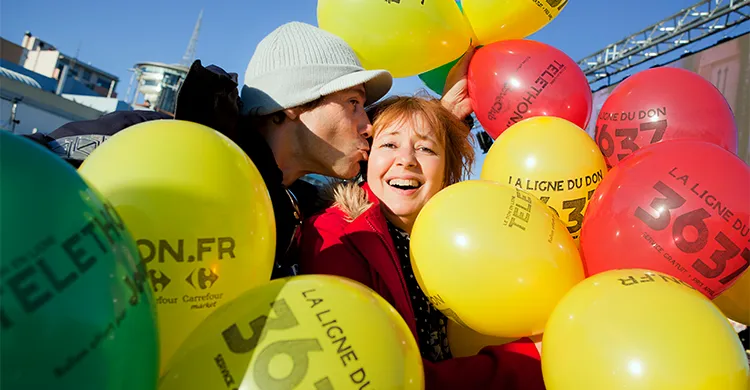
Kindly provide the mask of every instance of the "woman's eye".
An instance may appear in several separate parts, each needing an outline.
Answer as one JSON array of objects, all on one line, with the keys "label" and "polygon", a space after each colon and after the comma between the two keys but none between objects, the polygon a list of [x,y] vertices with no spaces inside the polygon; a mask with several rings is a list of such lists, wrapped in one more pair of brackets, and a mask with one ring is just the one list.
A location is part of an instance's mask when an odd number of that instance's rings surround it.
[{"label": "woman's eye", "polygon": [[395,144],[391,143],[385,143],[381,145],[381,148],[394,148],[396,147]]},{"label": "woman's eye", "polygon": [[423,152],[431,154],[435,154],[435,152],[431,149],[427,147],[419,147],[418,150]]}]

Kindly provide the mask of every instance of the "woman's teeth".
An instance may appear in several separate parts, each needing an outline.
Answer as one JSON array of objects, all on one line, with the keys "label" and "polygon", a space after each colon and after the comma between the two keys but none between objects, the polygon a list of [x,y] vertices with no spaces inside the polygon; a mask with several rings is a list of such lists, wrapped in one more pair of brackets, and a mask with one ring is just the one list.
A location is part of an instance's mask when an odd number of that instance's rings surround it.
[{"label": "woman's teeth", "polygon": [[421,185],[418,180],[414,179],[392,179],[388,181],[388,184],[394,187],[401,189],[412,189],[417,188]]}]

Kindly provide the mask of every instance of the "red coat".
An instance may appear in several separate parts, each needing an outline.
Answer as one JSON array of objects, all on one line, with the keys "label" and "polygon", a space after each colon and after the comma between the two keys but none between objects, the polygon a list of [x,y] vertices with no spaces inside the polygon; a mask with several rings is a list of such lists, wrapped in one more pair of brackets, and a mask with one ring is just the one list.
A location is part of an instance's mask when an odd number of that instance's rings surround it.
[{"label": "red coat", "polygon": [[[416,322],[400,261],[378,201],[366,185],[362,187],[349,184],[336,186],[334,205],[308,219],[303,223],[300,246],[300,271],[304,274],[330,274],[350,278],[371,288],[382,296],[401,314],[416,339],[417,335]],[[449,359],[435,364],[424,359],[426,390],[487,389],[510,390],[544,390],[539,353],[531,340],[522,339],[506,345],[485,347],[475,356]]]}]

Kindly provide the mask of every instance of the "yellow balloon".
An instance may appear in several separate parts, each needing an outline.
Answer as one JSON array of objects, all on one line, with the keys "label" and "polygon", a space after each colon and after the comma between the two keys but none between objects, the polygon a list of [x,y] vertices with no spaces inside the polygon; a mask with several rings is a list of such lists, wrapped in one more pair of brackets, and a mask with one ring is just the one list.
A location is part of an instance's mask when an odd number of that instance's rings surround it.
[{"label": "yellow balloon", "polygon": [[527,190],[552,208],[559,215],[578,246],[585,209],[595,190],[607,172],[606,162],[595,141],[583,130],[574,124],[561,118],[544,116],[526,119],[511,126],[496,139],[485,158],[481,173],[481,178],[511,185]]},{"label": "yellow balloon", "polygon": [[317,15],[320,28],[333,33],[345,40],[354,50],[365,69],[385,69],[391,72],[394,77],[407,77],[417,75],[448,63],[461,56],[470,46],[473,33],[465,18],[454,0],[318,0]]},{"label": "yellow balloon", "polygon": [[325,275],[303,275],[273,281],[246,293],[215,311],[190,336],[174,356],[160,382],[159,390],[253,389],[424,389],[424,375],[420,352],[411,331],[397,311],[371,289],[348,279]]},{"label": "yellow balloon", "polygon": [[473,356],[480,352],[479,351],[488,346],[497,346],[510,343],[519,339],[514,337],[508,338],[497,337],[485,335],[463,326],[457,323],[452,320],[448,320],[447,331],[449,345],[452,356],[457,358],[462,357]]},{"label": "yellow balloon", "polygon": [[110,201],[137,242],[142,260],[147,268],[157,307],[160,336],[161,369],[192,329],[216,308],[248,289],[270,280],[275,250],[275,224],[271,201],[262,177],[253,163],[237,145],[219,133],[205,126],[190,122],[173,120],[159,120],[137,124],[118,133],[94,150],[79,169],[80,174]]},{"label": "yellow balloon", "polygon": [[743,275],[728,289],[723,292],[717,297],[713,301],[724,313],[727,317],[746,326],[750,326],[750,272],[745,271]]},{"label": "yellow balloon", "polygon": [[462,0],[461,4],[474,32],[479,40],[479,44],[484,45],[503,40],[519,39],[527,37],[538,31],[554,19],[564,8],[569,0]]},{"label": "yellow balloon", "polygon": [[550,317],[543,341],[542,365],[546,388],[552,390],[605,389],[610,390],[746,390],[750,369],[740,340],[724,316],[712,302],[680,280],[665,274],[639,269],[626,269],[610,271],[590,277],[572,289],[563,299]]},{"label": "yellow balloon", "polygon": [[548,316],[562,296],[584,277],[582,262],[575,244],[563,225],[550,209],[530,194],[520,189],[494,182],[475,180],[461,182],[445,188],[429,200],[416,219],[411,236],[411,260],[418,282],[437,309],[453,320],[480,333],[494,337],[516,338],[543,333]]}]

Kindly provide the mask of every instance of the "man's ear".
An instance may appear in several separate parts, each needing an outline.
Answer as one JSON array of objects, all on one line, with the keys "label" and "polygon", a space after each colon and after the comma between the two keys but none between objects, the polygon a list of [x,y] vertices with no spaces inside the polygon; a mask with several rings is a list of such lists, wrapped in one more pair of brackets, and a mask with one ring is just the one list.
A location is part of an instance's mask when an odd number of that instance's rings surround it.
[{"label": "man's ear", "polygon": [[302,113],[303,111],[301,107],[292,107],[294,108],[284,109],[283,111],[285,115],[288,119],[293,121],[297,119]]}]

